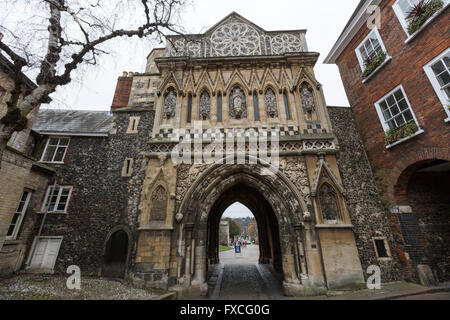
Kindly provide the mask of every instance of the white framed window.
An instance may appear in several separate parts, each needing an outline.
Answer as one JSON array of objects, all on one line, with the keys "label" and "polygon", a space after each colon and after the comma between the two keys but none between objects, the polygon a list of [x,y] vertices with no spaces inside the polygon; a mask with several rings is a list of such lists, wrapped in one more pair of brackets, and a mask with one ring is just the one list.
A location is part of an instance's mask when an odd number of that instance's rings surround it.
[{"label": "white framed window", "polygon": [[377,28],[374,28],[358,46],[355,50],[362,72],[366,69],[366,62],[368,59],[372,59],[382,52],[386,53],[387,57],[387,52]]},{"label": "white framed window", "polygon": [[438,56],[424,66],[424,70],[428,77],[445,111],[446,111],[447,117],[446,121],[450,121],[450,58],[450,48],[448,48]]},{"label": "white framed window", "polygon": [[408,100],[402,85],[400,85],[386,95],[375,103],[376,109],[385,132],[389,131],[389,130],[398,128],[403,125],[411,121],[414,121],[418,128],[419,126],[417,120],[414,114],[410,104]]},{"label": "white framed window", "polygon": [[13,218],[7,232],[6,236],[6,240],[15,240],[17,237],[24,217],[31,197],[31,192],[29,191],[24,191],[22,195],[17,208],[13,216]]},{"label": "white framed window", "polygon": [[60,186],[58,185],[54,188],[53,185],[48,187],[44,203],[41,210],[43,212],[48,208],[48,212],[62,213],[66,213],[70,198],[73,188],[72,186]]},{"label": "white framed window", "polygon": [[[422,0],[397,0],[392,6],[395,13],[400,22],[400,23],[407,35],[409,35],[408,31],[409,20],[408,22],[407,17],[411,9],[421,1]],[[450,3],[450,0],[442,0],[444,7]]]},{"label": "white framed window", "polygon": [[43,153],[41,158],[41,162],[54,163],[63,163],[64,158],[70,141],[70,137],[50,137],[47,141],[46,146]]}]

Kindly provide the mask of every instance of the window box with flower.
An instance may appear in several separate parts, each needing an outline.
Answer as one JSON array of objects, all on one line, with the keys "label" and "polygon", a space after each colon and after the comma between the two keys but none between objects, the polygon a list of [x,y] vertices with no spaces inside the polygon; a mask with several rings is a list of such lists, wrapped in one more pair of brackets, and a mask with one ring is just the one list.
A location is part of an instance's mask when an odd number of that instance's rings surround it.
[{"label": "window box with flower", "polygon": [[400,140],[413,135],[420,130],[418,126],[413,119],[410,121],[394,129],[391,129],[386,132],[386,138],[385,136],[386,145],[388,146]]}]

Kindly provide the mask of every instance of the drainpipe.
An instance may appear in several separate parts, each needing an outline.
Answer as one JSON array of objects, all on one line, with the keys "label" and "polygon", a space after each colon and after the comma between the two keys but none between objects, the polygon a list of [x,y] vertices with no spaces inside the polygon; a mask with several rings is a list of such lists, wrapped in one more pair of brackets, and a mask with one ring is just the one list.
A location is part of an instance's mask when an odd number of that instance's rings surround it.
[{"label": "drainpipe", "polygon": [[[56,181],[56,177],[54,177],[54,181],[51,194],[49,194],[49,197],[47,205],[45,206],[44,215],[39,228],[37,236],[33,242],[31,250],[27,264],[28,268],[30,266],[36,249],[37,244],[41,236],[42,230],[45,223],[46,218],[49,211],[49,207],[51,202],[52,195],[54,192],[57,184]],[[48,199],[44,199],[45,202]]]}]

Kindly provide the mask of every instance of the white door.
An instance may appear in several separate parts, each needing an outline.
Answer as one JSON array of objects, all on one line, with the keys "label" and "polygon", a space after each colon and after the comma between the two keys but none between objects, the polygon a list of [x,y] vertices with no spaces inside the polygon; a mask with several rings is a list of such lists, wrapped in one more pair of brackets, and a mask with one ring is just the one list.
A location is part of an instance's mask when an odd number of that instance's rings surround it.
[{"label": "white door", "polygon": [[32,259],[30,266],[31,268],[48,269],[53,269],[56,261],[62,239],[58,238],[45,238],[39,240],[36,246],[35,252]]}]

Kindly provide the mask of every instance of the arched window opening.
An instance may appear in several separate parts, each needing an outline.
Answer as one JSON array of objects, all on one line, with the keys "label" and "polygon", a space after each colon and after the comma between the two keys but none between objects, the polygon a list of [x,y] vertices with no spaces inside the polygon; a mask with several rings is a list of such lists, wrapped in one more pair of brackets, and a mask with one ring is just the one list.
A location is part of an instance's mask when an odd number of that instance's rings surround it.
[{"label": "arched window opening", "polygon": [[276,98],[274,91],[270,88],[269,87],[266,91],[265,95],[265,99],[267,114],[270,118],[274,118],[278,116],[278,114]]},{"label": "arched window opening", "polygon": [[193,95],[189,94],[188,98],[188,102],[187,119],[187,123],[191,123],[192,111],[192,96]]},{"label": "arched window opening", "polygon": [[286,91],[284,91],[283,94],[284,101],[285,107],[286,116],[287,120],[291,120],[290,111],[289,105],[288,98]]},{"label": "arched window opening", "polygon": [[218,122],[222,122],[222,95],[220,92],[217,97],[217,120]]},{"label": "arched window opening", "polygon": [[210,96],[208,92],[207,91],[203,91],[200,97],[199,116],[200,120],[206,120],[210,119]]},{"label": "arched window opening", "polygon": [[255,121],[259,121],[260,120],[259,117],[259,109],[257,93],[255,92],[253,95],[254,112],[254,115]]}]

